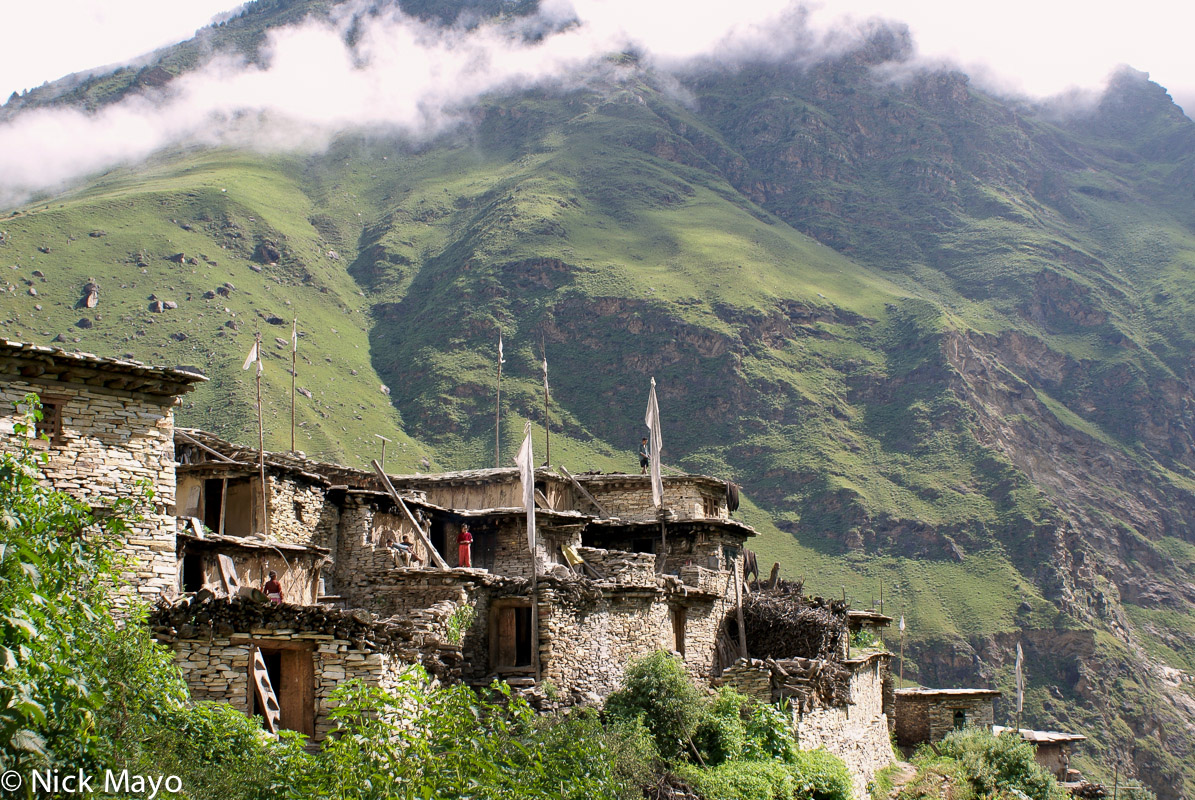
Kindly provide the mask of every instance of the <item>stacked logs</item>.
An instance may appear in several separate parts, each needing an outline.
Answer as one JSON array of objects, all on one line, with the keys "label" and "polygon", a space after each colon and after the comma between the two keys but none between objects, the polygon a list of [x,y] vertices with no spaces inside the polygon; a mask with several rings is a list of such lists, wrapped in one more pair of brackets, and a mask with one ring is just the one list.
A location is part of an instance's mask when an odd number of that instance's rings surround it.
[{"label": "stacked logs", "polygon": [[844,645],[847,635],[847,617],[845,604],[820,598],[807,598],[801,592],[801,584],[782,581],[775,587],[754,591],[743,598],[743,613],[750,657],[769,659],[816,659],[839,660],[845,649]]},{"label": "stacked logs", "polygon": [[379,619],[364,609],[343,610],[329,606],[282,604],[242,597],[232,599],[220,598],[205,590],[173,604],[161,600],[151,612],[148,622],[156,637],[167,640],[227,638],[233,634],[259,634],[302,633],[322,635],[349,642],[357,650],[389,654],[409,663],[421,663],[429,673],[443,680],[459,677],[462,658],[459,645],[451,645],[441,638],[445,620],[456,607],[452,602],[443,602],[401,618]]},{"label": "stacked logs", "polygon": [[765,663],[771,670],[774,696],[788,699],[793,706],[804,714],[817,707],[841,707],[849,703],[851,671],[835,660],[795,658],[782,660],[765,659]]}]

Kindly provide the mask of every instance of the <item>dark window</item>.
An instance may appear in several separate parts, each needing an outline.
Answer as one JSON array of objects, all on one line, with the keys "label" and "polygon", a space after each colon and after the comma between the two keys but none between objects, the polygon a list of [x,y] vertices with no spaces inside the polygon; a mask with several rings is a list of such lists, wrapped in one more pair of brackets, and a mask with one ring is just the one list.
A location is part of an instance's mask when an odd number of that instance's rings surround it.
[{"label": "dark window", "polygon": [[188,551],[184,555],[182,567],[183,577],[183,592],[196,592],[203,588],[204,580],[203,559],[200,553]]},{"label": "dark window", "polygon": [[299,522],[304,522],[303,509],[303,505],[296,499],[293,503],[293,507],[295,519]]},{"label": "dark window", "polygon": [[953,726],[955,730],[963,730],[966,726],[967,722],[965,710],[960,709],[954,710],[953,719]]},{"label": "dark window", "polygon": [[651,538],[641,538],[633,541],[633,551],[640,553],[653,553],[656,540]]},{"label": "dark window", "polygon": [[204,514],[203,521],[205,526],[213,532],[220,533],[220,520],[223,496],[224,479],[207,479],[204,483]]},{"label": "dark window", "polygon": [[61,445],[64,400],[42,398],[42,419],[34,424],[34,434],[36,439],[40,439],[45,436],[51,446]]}]

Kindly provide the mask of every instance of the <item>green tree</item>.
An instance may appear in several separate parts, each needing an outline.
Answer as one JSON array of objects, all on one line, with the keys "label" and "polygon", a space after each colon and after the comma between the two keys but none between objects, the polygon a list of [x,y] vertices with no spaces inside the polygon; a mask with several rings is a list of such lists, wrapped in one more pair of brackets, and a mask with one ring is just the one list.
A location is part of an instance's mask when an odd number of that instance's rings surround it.
[{"label": "green tree", "polygon": [[119,641],[119,631],[108,610],[118,566],[108,543],[123,534],[137,511],[132,500],[114,501],[110,514],[95,516],[89,507],[46,486],[41,472],[47,456],[36,449],[28,435],[42,415],[36,395],[29,395],[22,406],[29,410],[0,454],[0,585],[0,727],[0,765],[5,768],[65,765],[86,769],[106,761],[111,745],[100,725],[106,711],[109,683],[104,667],[113,642]]}]

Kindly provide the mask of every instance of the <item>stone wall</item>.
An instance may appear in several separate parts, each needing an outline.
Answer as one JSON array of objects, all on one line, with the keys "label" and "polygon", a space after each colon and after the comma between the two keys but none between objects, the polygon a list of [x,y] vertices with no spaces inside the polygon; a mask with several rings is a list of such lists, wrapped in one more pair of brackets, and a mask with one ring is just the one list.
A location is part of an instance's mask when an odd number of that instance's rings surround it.
[{"label": "stone wall", "polygon": [[807,750],[822,747],[843,760],[851,773],[856,797],[868,797],[867,786],[879,771],[894,761],[889,732],[888,719],[884,711],[884,679],[891,654],[877,653],[866,657],[845,662],[851,670],[849,704],[842,707],[819,707],[803,713],[794,710],[793,721],[800,747]]},{"label": "stone wall", "polygon": [[990,729],[994,723],[994,698],[989,695],[958,694],[954,695],[921,694],[916,690],[904,690],[895,693],[895,727],[898,743],[903,747],[911,747],[921,743],[939,741],[955,729],[955,711],[964,713],[966,726]]},{"label": "stone wall", "polygon": [[660,590],[603,591],[600,599],[580,602],[571,600],[556,589],[546,588],[540,590],[540,648],[543,679],[550,681],[560,690],[578,696],[604,697],[620,686],[623,673],[629,661],[661,649],[672,650],[671,625],[668,616],[668,607]]},{"label": "stone wall", "polygon": [[299,477],[267,469],[268,500],[269,506],[269,538],[276,541],[299,545],[329,548],[336,536],[339,522],[339,507],[327,497],[327,488]]},{"label": "stone wall", "polygon": [[246,714],[251,713],[250,657],[252,645],[267,649],[309,644],[309,657],[313,659],[314,687],[311,727],[315,739],[321,739],[334,727],[328,716],[332,708],[331,695],[335,688],[347,680],[358,678],[373,686],[392,688],[401,674],[410,665],[391,655],[355,649],[351,642],[328,635],[309,633],[282,633],[275,631],[257,635],[233,634],[227,638],[203,639],[179,639],[170,643],[175,652],[175,662],[180,668],[194,700],[226,703]]},{"label": "stone wall", "polygon": [[122,549],[132,560],[118,603],[123,605],[134,597],[151,600],[176,586],[175,523],[166,510],[175,503],[175,478],[172,398],[130,394],[70,383],[43,386],[7,378],[0,384],[0,447],[15,448],[13,426],[19,419],[13,406],[34,391],[61,402],[62,435],[52,444],[34,443],[50,457],[44,471],[51,486],[95,507],[113,499],[141,497],[141,481],[154,491],[152,505],[143,511],[144,519],[131,525]]},{"label": "stone wall", "polygon": [[[629,475],[621,476],[579,477],[581,484],[588,490],[610,515],[628,520],[643,519],[655,519],[656,515],[649,476]],[[663,480],[663,506],[674,513],[678,519],[729,519],[725,488],[706,485],[708,481],[669,476]]]}]

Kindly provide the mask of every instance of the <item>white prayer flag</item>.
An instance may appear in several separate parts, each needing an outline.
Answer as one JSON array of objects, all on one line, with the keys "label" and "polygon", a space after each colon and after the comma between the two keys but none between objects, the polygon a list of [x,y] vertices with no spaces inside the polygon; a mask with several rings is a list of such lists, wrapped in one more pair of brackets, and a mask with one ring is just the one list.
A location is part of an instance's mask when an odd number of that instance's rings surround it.
[{"label": "white prayer flag", "polygon": [[292,330],[292,352],[297,353],[297,346],[298,342],[297,333],[297,318],[293,321]]},{"label": "white prayer flag", "polygon": [[656,508],[662,508],[662,484],[661,467],[662,437],[660,425],[659,411],[656,393],[656,384],[654,376],[651,381],[648,403],[645,419],[645,423],[649,430],[650,460],[650,469],[653,503]]},{"label": "white prayer flag", "polygon": [[1016,710],[1019,715],[1023,711],[1023,706],[1024,683],[1023,666],[1023,655],[1021,645],[1018,641],[1016,649],[1017,655],[1015,669],[1016,695]]},{"label": "white prayer flag", "polygon": [[548,379],[548,369],[546,357],[542,360],[543,379],[545,395],[545,399],[550,399],[550,393]]},{"label": "white prayer flag", "polygon": [[905,631],[906,627],[905,623],[905,619],[902,614],[899,624],[899,629],[902,633]]},{"label": "white prayer flag", "polygon": [[522,485],[523,503],[527,513],[527,530],[529,548],[534,558],[535,550],[535,536],[534,461],[532,450],[531,429],[531,424],[529,420],[525,425],[525,438],[515,459],[519,469],[520,478]]},{"label": "white prayer flag", "polygon": [[248,370],[252,364],[257,363],[257,374],[261,374],[263,369],[259,350],[259,343],[255,341],[243,365],[243,370]]},{"label": "white prayer flag", "polygon": [[498,364],[504,364],[503,347],[502,336],[501,331],[499,336],[498,351]]}]

